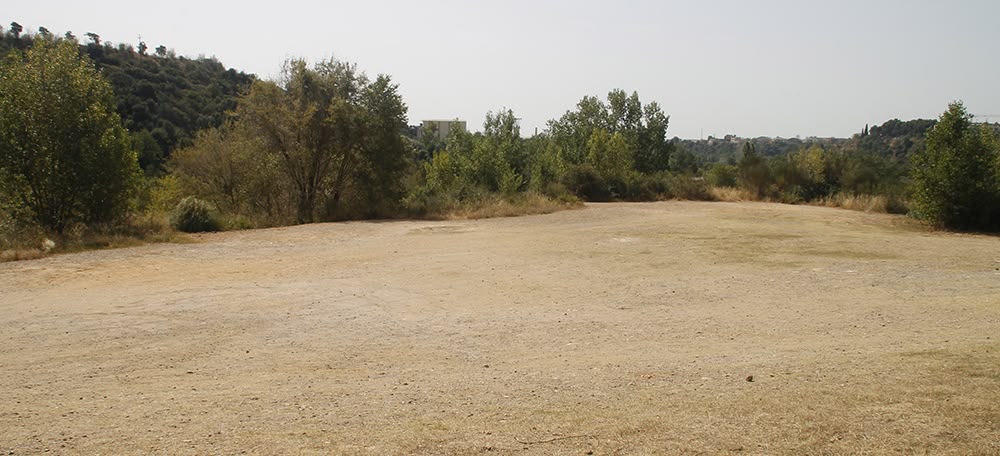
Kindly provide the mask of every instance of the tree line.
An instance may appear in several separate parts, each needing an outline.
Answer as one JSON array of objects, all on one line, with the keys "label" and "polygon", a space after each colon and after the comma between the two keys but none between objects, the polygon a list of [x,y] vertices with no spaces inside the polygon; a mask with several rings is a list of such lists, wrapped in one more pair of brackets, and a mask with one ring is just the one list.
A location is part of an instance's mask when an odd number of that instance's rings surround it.
[{"label": "tree line", "polygon": [[[997,229],[1000,206],[1000,150],[993,127],[975,123],[961,103],[952,104],[938,121],[867,128],[849,143],[807,145],[781,154],[763,154],[755,141],[744,141],[739,154],[710,164],[667,135],[670,118],[656,102],[643,102],[637,93],[614,89],[604,97],[586,96],[538,135],[522,138],[515,113],[506,107],[488,113],[481,132],[453,131],[445,142],[428,135],[413,139],[398,86],[388,74],[370,77],[355,64],[331,59],[312,64],[298,58],[287,61],[276,81],[252,79],[217,125],[207,122],[163,161],[159,172],[142,174],[140,151],[127,127],[139,125],[124,119],[106,67],[98,67],[87,47],[72,38],[39,33],[25,49],[10,49],[0,68],[0,250],[45,232],[61,236],[167,218],[181,230],[256,227],[357,218],[441,216],[457,209],[503,201],[513,204],[542,200],[566,204],[583,201],[686,199],[722,199],[734,190],[743,198],[795,203],[829,201],[844,195],[882,197],[886,210],[906,212],[940,226],[963,229]],[[926,128],[926,134],[894,153],[881,145],[890,127],[899,130]]]},{"label": "tree line", "polygon": [[929,119],[917,119],[906,121],[892,119],[880,125],[866,126],[858,133],[848,138],[837,138],[833,137],[783,138],[768,137],[746,138],[729,135],[719,138],[710,136],[706,139],[697,140],[673,138],[672,142],[677,146],[691,152],[700,164],[722,163],[735,164],[742,155],[742,147],[747,142],[753,142],[756,153],[764,157],[772,157],[783,156],[818,145],[825,150],[857,150],[905,162],[909,157],[923,150],[927,132],[937,121]]}]

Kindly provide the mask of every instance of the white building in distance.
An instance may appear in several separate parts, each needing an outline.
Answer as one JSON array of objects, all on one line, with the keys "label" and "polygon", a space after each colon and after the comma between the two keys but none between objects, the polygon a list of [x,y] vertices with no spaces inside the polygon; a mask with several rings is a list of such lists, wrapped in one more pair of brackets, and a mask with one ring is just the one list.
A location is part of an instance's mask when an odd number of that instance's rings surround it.
[{"label": "white building in distance", "polygon": [[466,132],[466,121],[457,119],[445,120],[423,120],[421,123],[421,127],[418,133],[418,137],[422,136],[426,130],[432,131],[437,139],[441,141],[446,141],[450,133],[455,130]]}]

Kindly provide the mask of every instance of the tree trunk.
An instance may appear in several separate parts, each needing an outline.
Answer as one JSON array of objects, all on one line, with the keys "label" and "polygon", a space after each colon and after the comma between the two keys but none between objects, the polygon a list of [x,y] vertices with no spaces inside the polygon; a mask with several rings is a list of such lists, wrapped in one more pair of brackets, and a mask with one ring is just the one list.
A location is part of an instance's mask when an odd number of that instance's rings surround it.
[{"label": "tree trunk", "polygon": [[300,195],[298,203],[297,214],[297,223],[302,224],[313,223],[314,198],[314,194],[307,193]]}]

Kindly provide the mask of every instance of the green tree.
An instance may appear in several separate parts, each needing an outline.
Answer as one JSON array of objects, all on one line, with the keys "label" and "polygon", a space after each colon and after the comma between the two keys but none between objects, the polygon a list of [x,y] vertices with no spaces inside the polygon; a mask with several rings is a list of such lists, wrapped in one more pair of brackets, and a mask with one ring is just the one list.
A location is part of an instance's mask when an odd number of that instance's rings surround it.
[{"label": "green tree", "polygon": [[282,209],[288,206],[283,190],[280,172],[273,156],[261,153],[251,134],[236,130],[233,125],[226,125],[220,128],[205,130],[197,135],[192,146],[176,151],[171,158],[168,167],[186,193],[208,201],[227,214],[251,217],[262,222],[257,225],[268,225],[278,221],[286,212]]},{"label": "green tree", "polygon": [[440,125],[439,122],[430,121],[423,124],[419,127],[417,138],[417,142],[419,149],[419,159],[424,160],[429,160],[438,152],[446,148],[446,138],[439,138]]},{"label": "green tree", "polygon": [[558,196],[551,193],[558,193],[558,189],[552,187],[566,171],[567,167],[563,157],[563,151],[554,141],[543,135],[538,135],[528,140],[526,144],[530,150],[529,155],[529,167],[528,171],[529,181],[529,188],[533,191],[550,193],[550,196]]},{"label": "green tree", "polygon": [[549,120],[548,125],[548,132],[564,151],[564,156],[569,164],[582,164],[586,160],[587,152],[587,145],[595,129],[608,129],[608,110],[605,104],[595,96],[586,96],[576,105],[576,110],[568,111],[558,120]]},{"label": "green tree", "polygon": [[483,126],[484,133],[470,136],[454,136],[449,139],[448,151],[462,164],[465,181],[474,187],[487,191],[498,191],[508,196],[520,190],[526,179],[528,157],[520,133],[518,120],[511,109],[503,108],[495,112],[491,111],[487,113]]},{"label": "green tree", "polygon": [[722,163],[717,163],[712,165],[705,171],[704,176],[705,179],[708,184],[717,187],[735,187],[737,184],[737,170],[735,166]]},{"label": "green tree", "polygon": [[767,190],[771,182],[771,174],[766,162],[757,152],[754,143],[748,141],[743,145],[742,156],[737,166],[738,172],[738,179],[741,186],[758,197],[763,197]]},{"label": "green tree", "polygon": [[671,170],[677,173],[687,175],[693,175],[697,173],[699,166],[697,157],[687,149],[682,147],[670,155],[669,162]]},{"label": "green tree", "polygon": [[666,138],[666,134],[669,123],[669,116],[664,114],[658,103],[652,102],[643,108],[643,123],[637,134],[637,141],[635,146],[633,159],[636,170],[645,173],[652,173],[668,170],[674,147]]},{"label": "green tree", "polygon": [[791,153],[776,163],[778,182],[780,189],[806,201],[829,194],[831,187],[827,180],[827,152],[818,145],[813,145],[808,148],[803,148],[797,152]]},{"label": "green tree", "polygon": [[593,96],[584,97],[577,105],[576,110],[565,113],[560,119],[548,122],[548,134],[563,150],[567,162],[571,164],[580,164],[587,160],[589,143],[596,130],[604,130],[610,135],[617,133],[622,135],[626,143],[634,169],[644,173],[651,173],[667,170],[673,146],[666,138],[666,131],[670,120],[655,102],[643,106],[636,91],[629,95],[621,89],[616,89],[609,92],[606,103]]},{"label": "green tree", "polygon": [[913,157],[914,210],[917,216],[940,226],[961,229],[997,229],[1000,225],[1000,186],[998,182],[997,168],[998,142],[994,130],[988,126],[974,124],[972,115],[968,113],[961,102],[953,102],[931,130],[927,133],[926,148]]},{"label": "green tree", "polygon": [[[642,105],[639,99],[637,92],[633,92],[629,97],[623,89],[615,89],[608,93],[607,113],[608,127],[612,132],[619,132],[629,136],[633,136],[637,134],[641,124],[643,113]],[[635,141],[635,137],[631,137],[630,140]]]},{"label": "green tree", "polygon": [[495,155],[502,172],[515,172],[522,175],[527,166],[527,158],[523,141],[520,135],[520,129],[519,120],[511,109],[503,108],[494,113],[488,111],[484,124],[483,138],[489,145]]},{"label": "green tree", "polygon": [[620,181],[624,181],[632,171],[633,167],[632,158],[626,139],[621,133],[610,134],[602,128],[594,131],[588,143],[587,163],[594,167],[603,178],[607,180],[612,179]]},{"label": "green tree", "polygon": [[73,223],[103,223],[113,221],[127,212],[129,199],[135,189],[139,175],[136,156],[129,147],[129,137],[115,109],[114,97],[110,85],[86,58],[81,58],[76,44],[70,41],[52,42],[40,38],[25,54],[12,50],[0,64],[0,169],[22,182],[21,189],[15,192],[23,206],[30,208],[38,223],[61,234]]},{"label": "green tree", "polygon": [[132,149],[136,152],[140,167],[144,171],[147,176],[154,176],[160,174],[164,158],[162,150],[158,143],[153,136],[148,130],[141,130],[130,135],[130,141]]},{"label": "green tree", "polygon": [[[310,68],[304,60],[294,59],[285,63],[280,81],[275,82],[255,81],[247,95],[241,98],[235,116],[243,131],[256,132],[264,152],[277,157],[294,193],[297,223],[314,222],[317,209],[324,200],[329,212],[335,212],[346,193],[393,191],[405,166],[404,157],[406,150],[400,135],[406,124],[406,107],[399,96],[397,86],[386,76],[380,76],[374,84],[353,64],[332,60],[321,62]],[[376,188],[359,188],[358,184],[376,186]]]},{"label": "green tree", "polygon": [[15,22],[11,22],[10,25],[10,31],[14,38],[15,39],[19,39],[21,34],[23,30],[23,28],[19,23]]},{"label": "green tree", "polygon": [[426,187],[429,192],[437,194],[448,195],[456,193],[463,180],[462,168],[459,162],[453,158],[451,153],[445,150],[434,155],[430,161],[422,163],[426,180]]},{"label": "green tree", "polygon": [[[389,76],[380,75],[371,83],[366,86],[360,98],[362,135],[361,143],[358,147],[361,154],[360,162],[352,176],[348,176],[361,205],[364,209],[363,216],[371,218],[381,215],[380,211],[389,212],[398,205],[405,192],[402,182],[414,152],[404,139],[401,133],[407,126],[406,117],[407,109],[398,90],[398,85],[394,84]],[[334,205],[331,210],[336,211],[338,207]]]}]

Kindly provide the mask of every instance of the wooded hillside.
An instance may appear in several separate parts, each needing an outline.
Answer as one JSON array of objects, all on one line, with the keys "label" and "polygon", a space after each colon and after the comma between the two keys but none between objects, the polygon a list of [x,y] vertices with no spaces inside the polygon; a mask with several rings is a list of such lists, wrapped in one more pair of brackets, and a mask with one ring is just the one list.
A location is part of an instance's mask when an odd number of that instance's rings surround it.
[{"label": "wooded hillside", "polygon": [[[140,165],[148,175],[160,174],[164,163],[174,149],[191,145],[196,131],[221,126],[226,112],[235,109],[237,97],[248,89],[256,76],[224,66],[216,58],[200,57],[194,59],[176,55],[165,46],[159,45],[153,50],[141,41],[136,47],[103,41],[97,33],[86,33],[80,41],[80,51],[89,57],[111,84],[114,92],[118,111],[125,127],[130,133],[132,145],[139,155]],[[25,50],[31,46],[36,35],[52,34],[41,26],[38,33],[24,33],[15,22],[0,35],[0,56],[12,49]],[[78,39],[70,31],[61,36],[67,39]]]}]

